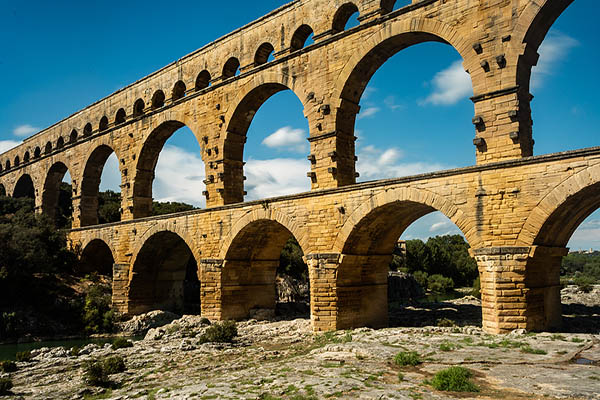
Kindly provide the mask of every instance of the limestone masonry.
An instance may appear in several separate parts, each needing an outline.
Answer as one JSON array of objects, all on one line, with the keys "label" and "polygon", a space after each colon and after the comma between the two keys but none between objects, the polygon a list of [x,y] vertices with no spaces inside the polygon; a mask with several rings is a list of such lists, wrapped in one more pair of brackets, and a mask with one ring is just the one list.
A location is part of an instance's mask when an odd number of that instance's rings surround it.
[{"label": "limestone masonry", "polygon": [[[201,283],[201,314],[212,319],[244,318],[253,309],[275,307],[274,279],[281,249],[291,234],[299,241],[308,264],[311,284],[311,318],[314,330],[387,325],[387,269],[396,240],[410,224],[431,211],[441,211],[463,231],[481,272],[484,330],[497,333],[518,329],[547,330],[561,325],[559,269],[569,239],[579,224],[600,206],[600,147],[533,157],[530,73],[538,58],[537,50],[551,25],[573,0],[421,0],[393,11],[394,0],[296,0],[49,127],[0,156],[0,194],[34,197],[38,212],[55,214],[59,185],[68,170],[73,184],[73,229],[69,235],[71,244],[86,260],[113,265],[113,303],[123,313],[136,314],[178,302],[189,257],[195,258]],[[354,126],[362,94],[371,76],[387,59],[408,46],[428,41],[446,42],[458,51],[474,85],[473,142],[477,163],[472,167],[411,177],[356,184]],[[256,111],[271,95],[290,89],[301,99],[310,128],[311,192],[267,200],[244,202],[243,156],[246,133]],[[153,172],[165,141],[184,124],[192,130],[201,146],[206,172],[207,209],[151,218]],[[118,158],[121,175],[122,222],[97,226],[99,180],[106,160],[114,152]],[[344,31],[346,20],[358,10],[360,25]],[[315,44],[304,45],[311,33]]]}]

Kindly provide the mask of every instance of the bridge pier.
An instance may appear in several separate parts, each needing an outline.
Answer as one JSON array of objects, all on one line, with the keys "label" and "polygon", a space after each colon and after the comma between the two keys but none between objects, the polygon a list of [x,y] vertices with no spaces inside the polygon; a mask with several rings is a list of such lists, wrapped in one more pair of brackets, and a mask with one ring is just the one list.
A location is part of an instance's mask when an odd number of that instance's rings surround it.
[{"label": "bridge pier", "polygon": [[474,254],[478,264],[481,282],[481,288],[483,329],[490,333],[507,333],[515,329],[526,329],[530,331],[544,331],[560,329],[562,322],[560,291],[560,268],[562,257],[568,253],[567,248],[533,247],[493,247],[477,249]]}]

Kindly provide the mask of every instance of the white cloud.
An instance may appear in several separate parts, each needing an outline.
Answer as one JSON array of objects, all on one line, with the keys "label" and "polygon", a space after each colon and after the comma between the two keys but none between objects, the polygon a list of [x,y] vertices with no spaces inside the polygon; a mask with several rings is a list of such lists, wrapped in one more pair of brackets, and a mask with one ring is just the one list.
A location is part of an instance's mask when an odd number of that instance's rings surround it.
[{"label": "white cloud", "polygon": [[436,236],[453,235],[457,234],[464,236],[457,226],[441,212],[433,212],[419,219],[409,226],[401,236],[402,240],[419,239],[426,241],[428,238]]},{"label": "white cloud", "polygon": [[600,217],[600,211],[597,211],[594,215],[590,217],[579,226],[572,236],[568,244],[569,248],[574,251],[579,250],[587,250],[591,248],[593,249],[600,250],[600,219],[595,219]]},{"label": "white cloud", "polygon": [[431,83],[434,88],[434,92],[429,95],[425,100],[419,102],[420,106],[429,104],[436,105],[452,105],[473,93],[472,85],[470,75],[463,69],[461,61],[456,61],[446,69],[441,71],[436,74]]},{"label": "white cloud", "polygon": [[386,97],[386,100],[385,98],[384,103],[390,110],[395,111],[399,109],[403,109],[405,106],[401,104],[397,104],[396,101],[395,96],[391,96],[393,95]]},{"label": "white cloud", "polygon": [[32,126],[28,124],[23,124],[25,125],[20,125],[16,127],[13,131],[13,134],[18,137],[25,137],[33,134],[39,131],[39,128]]},{"label": "white cloud", "polygon": [[358,115],[358,119],[368,118],[373,116],[379,112],[381,110],[377,107],[369,107],[365,109],[360,111],[360,112]]},{"label": "white cloud", "polygon": [[369,86],[367,86],[364,91],[362,95],[362,100],[366,100],[373,94],[377,91],[377,89],[373,87]]},{"label": "white cloud", "polygon": [[295,129],[289,126],[285,126],[265,138],[261,143],[271,148],[286,149],[301,153],[306,153],[308,150],[307,136],[306,131],[299,129]]},{"label": "white cloud", "polygon": [[309,191],[311,186],[310,180],[305,174],[311,170],[310,162],[305,159],[277,158],[275,159],[261,160],[249,159],[244,170],[247,179],[245,186],[247,193],[246,200],[253,200],[286,195]]},{"label": "white cloud", "polygon": [[14,148],[20,144],[21,143],[17,141],[7,140],[0,140],[0,154],[5,152],[9,150]]},{"label": "white cloud", "polygon": [[545,77],[552,74],[562,59],[564,59],[571,49],[580,45],[580,43],[575,39],[569,36],[559,32],[551,32],[542,43],[538,51],[540,56],[537,65],[532,69],[531,86],[533,88],[538,88],[542,86]]},{"label": "white cloud", "polygon": [[431,164],[422,162],[412,163],[404,163],[400,162],[404,155],[402,151],[396,148],[380,149],[372,145],[369,145],[359,149],[358,154],[359,160],[357,163],[357,170],[361,176],[361,180],[373,180],[406,176],[446,169],[451,167],[436,163]]},{"label": "white cloud", "polygon": [[450,221],[442,221],[440,222],[439,222],[432,224],[429,230],[429,232],[435,232],[446,229],[448,227],[452,225],[452,222]]},{"label": "white cloud", "polygon": [[153,185],[153,196],[156,201],[179,201],[201,207],[205,206],[205,198],[201,193],[206,189],[203,181],[205,178],[205,169],[204,164],[199,154],[188,152],[181,148],[166,144],[160,154],[155,172],[156,176]]},{"label": "white cloud", "polygon": [[100,188],[101,191],[111,190],[118,193],[121,189],[120,190],[121,179],[118,160],[114,153],[109,156],[103,168],[101,177]]}]

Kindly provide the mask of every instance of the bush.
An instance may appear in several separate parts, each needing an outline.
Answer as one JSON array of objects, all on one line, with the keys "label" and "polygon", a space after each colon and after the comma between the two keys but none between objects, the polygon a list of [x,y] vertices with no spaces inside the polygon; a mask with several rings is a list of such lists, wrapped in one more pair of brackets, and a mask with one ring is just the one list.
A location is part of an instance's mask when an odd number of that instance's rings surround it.
[{"label": "bush", "polygon": [[428,278],[428,274],[426,272],[418,270],[413,273],[414,278],[421,287],[425,290],[427,289]]},{"label": "bush", "polygon": [[0,364],[0,370],[1,370],[6,373],[14,372],[17,371],[17,366],[15,362],[11,361],[2,361]]},{"label": "bush", "polygon": [[448,293],[454,289],[454,281],[450,278],[445,277],[442,275],[436,274],[429,276],[427,282],[427,286],[429,290],[435,293]]},{"label": "bush", "polygon": [[420,357],[418,353],[414,351],[408,352],[401,352],[396,355],[394,359],[395,364],[402,366],[415,366],[421,363]]},{"label": "bush", "polygon": [[595,279],[589,276],[579,275],[574,279],[574,283],[578,286],[579,290],[585,293],[589,293],[593,290],[593,286],[595,282]]},{"label": "bush", "polygon": [[81,350],[79,346],[75,346],[71,348],[69,352],[70,355],[75,357],[79,356],[80,350]]},{"label": "bush", "polygon": [[24,351],[22,352],[17,352],[15,357],[17,361],[23,362],[27,362],[30,361],[32,357],[30,351]]},{"label": "bush", "polygon": [[461,367],[451,367],[440,371],[435,374],[432,380],[427,382],[437,390],[443,391],[466,392],[478,392],[479,388],[469,380],[472,376],[472,374],[468,369]]},{"label": "bush", "polygon": [[124,360],[121,356],[114,356],[106,358],[103,362],[103,368],[107,375],[109,375],[123,372],[126,370],[126,366]]},{"label": "bush", "polygon": [[205,332],[200,336],[199,341],[201,343],[232,343],[234,338],[238,335],[236,323],[233,321],[226,321],[221,323],[216,323],[207,328]]},{"label": "bush", "polygon": [[125,338],[121,337],[118,337],[113,341],[112,345],[112,349],[115,350],[123,348],[128,348],[133,347],[133,343]]},{"label": "bush", "polygon": [[210,325],[211,323],[209,319],[204,317],[200,319],[200,325]]},{"label": "bush", "polygon": [[98,361],[93,361],[87,363],[84,368],[84,379],[87,384],[94,386],[106,387],[110,386],[110,381],[104,367],[102,362]]},{"label": "bush", "polygon": [[110,287],[99,284],[91,286],[86,296],[83,314],[83,320],[86,332],[91,333],[99,333],[112,332],[114,323],[114,314],[111,308],[111,291]]},{"label": "bush", "polygon": [[9,393],[13,386],[12,380],[9,378],[0,378],[0,395],[10,394]]},{"label": "bush", "polygon": [[474,280],[473,285],[471,295],[477,298],[481,299],[481,286],[480,277],[478,277]]},{"label": "bush", "polygon": [[447,318],[442,318],[437,321],[437,326],[440,327],[453,327],[457,326],[455,322],[455,321],[452,320]]}]

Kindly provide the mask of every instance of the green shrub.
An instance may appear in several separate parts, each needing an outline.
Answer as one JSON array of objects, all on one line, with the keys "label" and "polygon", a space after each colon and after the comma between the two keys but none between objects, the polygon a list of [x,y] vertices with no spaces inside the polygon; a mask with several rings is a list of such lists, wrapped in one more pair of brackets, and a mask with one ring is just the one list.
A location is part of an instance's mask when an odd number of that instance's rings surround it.
[{"label": "green shrub", "polygon": [[9,378],[0,378],[0,395],[5,395],[10,393],[10,389],[12,389],[13,385],[12,380]]},{"label": "green shrub", "polygon": [[578,286],[579,290],[585,293],[589,293],[593,290],[593,286],[596,280],[592,277],[584,275],[579,275],[574,279],[574,283]]},{"label": "green shrub", "polygon": [[466,392],[478,392],[479,388],[469,380],[472,376],[472,374],[468,369],[461,367],[451,367],[440,371],[435,374],[431,381],[427,382],[437,390],[443,391]]},{"label": "green shrub", "polygon": [[448,293],[454,289],[454,282],[452,279],[439,274],[435,274],[428,277],[427,282],[427,286],[429,290],[435,293]]},{"label": "green shrub", "polygon": [[80,350],[81,350],[79,346],[74,346],[69,350],[70,355],[75,357],[79,356],[79,354]]},{"label": "green shrub", "polygon": [[237,324],[233,321],[225,321],[221,323],[216,323],[207,328],[204,333],[200,336],[199,341],[201,343],[231,343],[238,333],[237,330]]},{"label": "green shrub", "polygon": [[83,322],[87,333],[101,333],[112,332],[115,318],[114,313],[111,309],[111,290],[109,286],[98,284],[92,285],[86,295],[83,313]]},{"label": "green shrub", "polygon": [[104,359],[102,365],[107,375],[109,375],[123,372],[126,370],[126,366],[124,360],[121,356],[112,356]]},{"label": "green shrub", "polygon": [[396,355],[394,359],[395,364],[402,366],[415,366],[421,363],[420,357],[418,353],[414,351],[407,352],[401,352]]},{"label": "green shrub", "polygon": [[440,327],[453,327],[457,326],[455,322],[455,321],[452,320],[447,318],[442,318],[437,320],[437,326]]},{"label": "green shrub", "polygon": [[481,286],[480,277],[478,277],[474,280],[473,285],[471,295],[477,298],[481,299]]},{"label": "green shrub", "polygon": [[15,362],[7,360],[8,361],[2,361],[0,364],[0,370],[1,370],[6,373],[14,372],[17,371],[17,366]]},{"label": "green shrub", "polygon": [[24,351],[22,352],[17,352],[15,357],[17,361],[22,362],[27,362],[31,360],[32,356],[30,351]]},{"label": "green shrub", "polygon": [[133,347],[133,343],[125,338],[121,337],[117,337],[113,342],[112,345],[112,349],[115,350],[123,348],[128,348]]},{"label": "green shrub", "polygon": [[427,286],[428,278],[428,274],[424,271],[418,270],[413,273],[414,280],[415,279],[420,286],[424,289],[426,289],[428,285]]},{"label": "green shrub", "polygon": [[448,352],[454,350],[456,347],[457,346],[447,341],[445,341],[440,344],[439,348],[441,351]]},{"label": "green shrub", "polygon": [[84,369],[84,379],[88,385],[95,386],[106,387],[110,386],[111,382],[105,369],[102,362],[98,361],[92,361],[85,364]]},{"label": "green shrub", "polygon": [[529,345],[525,345],[521,347],[521,352],[530,354],[534,354],[543,355],[547,354],[547,352],[543,350],[539,349],[535,349],[533,348]]}]

